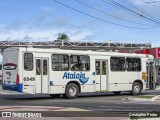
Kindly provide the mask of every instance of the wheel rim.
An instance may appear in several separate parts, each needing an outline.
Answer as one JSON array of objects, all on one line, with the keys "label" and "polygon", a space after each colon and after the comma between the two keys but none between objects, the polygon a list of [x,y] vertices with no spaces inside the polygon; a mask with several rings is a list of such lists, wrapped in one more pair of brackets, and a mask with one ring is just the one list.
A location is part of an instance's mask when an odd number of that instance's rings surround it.
[{"label": "wheel rim", "polygon": [[70,87],[69,90],[69,95],[71,96],[75,96],[77,92],[77,91],[75,87]]},{"label": "wheel rim", "polygon": [[137,84],[134,88],[134,93],[139,93],[140,89],[140,88]]}]

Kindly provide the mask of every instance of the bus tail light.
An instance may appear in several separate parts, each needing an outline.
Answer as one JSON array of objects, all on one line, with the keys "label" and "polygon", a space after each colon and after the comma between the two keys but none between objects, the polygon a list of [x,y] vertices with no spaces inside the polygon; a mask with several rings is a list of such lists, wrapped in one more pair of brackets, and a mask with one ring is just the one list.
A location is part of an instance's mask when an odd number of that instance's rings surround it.
[{"label": "bus tail light", "polygon": [[19,75],[17,73],[16,80],[16,84],[19,84]]}]

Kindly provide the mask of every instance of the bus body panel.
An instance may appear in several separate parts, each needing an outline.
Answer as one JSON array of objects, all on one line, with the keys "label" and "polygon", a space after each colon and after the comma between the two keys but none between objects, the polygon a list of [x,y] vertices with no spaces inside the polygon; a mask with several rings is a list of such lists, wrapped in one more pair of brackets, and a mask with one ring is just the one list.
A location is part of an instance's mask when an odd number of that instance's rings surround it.
[{"label": "bus body panel", "polygon": [[[144,55],[130,54],[125,53],[105,52],[78,51],[70,50],[45,49],[31,48],[13,48],[7,48],[3,54],[3,64],[9,63],[13,63],[17,66],[15,70],[7,70],[3,69],[3,89],[9,89],[13,88],[17,91],[26,93],[35,94],[65,94],[66,86],[67,88],[68,83],[72,82],[80,84],[80,92],[95,92],[118,91],[131,91],[134,81],[138,80],[142,82],[144,91],[147,87],[146,79],[142,78],[143,74],[146,74],[147,71],[146,66],[147,61],[153,62],[153,56],[149,55],[149,56]],[[66,54],[70,57],[72,55],[85,55],[89,56],[90,62],[90,69],[87,71],[72,71],[69,65],[69,70],[59,71],[54,71],[52,64],[52,54]],[[133,58],[137,57],[141,59],[141,71],[112,71],[111,68],[111,57],[129,57]],[[33,65],[29,71],[26,66],[25,59],[29,67],[32,63]],[[19,83],[16,83],[17,76],[18,74]],[[28,58],[24,58],[26,57],[33,57],[32,61]],[[11,77],[7,78],[9,73],[11,73]],[[17,88],[12,87],[14,84]]]},{"label": "bus body panel", "polygon": [[3,53],[3,83],[2,85],[3,89],[8,90],[12,90],[22,92],[22,83],[20,83],[19,74],[18,74],[20,66],[19,65],[19,50],[15,48],[11,49],[6,49]]}]

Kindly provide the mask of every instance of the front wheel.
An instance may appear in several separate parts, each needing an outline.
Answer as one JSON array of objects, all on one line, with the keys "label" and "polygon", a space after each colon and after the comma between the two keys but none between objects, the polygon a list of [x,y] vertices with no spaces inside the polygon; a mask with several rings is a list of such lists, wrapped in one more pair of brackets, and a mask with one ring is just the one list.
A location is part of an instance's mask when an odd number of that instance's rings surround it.
[{"label": "front wheel", "polygon": [[139,95],[141,93],[142,89],[142,87],[140,83],[136,82],[135,82],[132,87],[132,89],[131,94],[134,95]]},{"label": "front wheel", "polygon": [[66,89],[65,96],[67,98],[72,99],[77,97],[79,92],[79,89],[77,85],[73,83],[69,83],[71,84],[68,84]]}]

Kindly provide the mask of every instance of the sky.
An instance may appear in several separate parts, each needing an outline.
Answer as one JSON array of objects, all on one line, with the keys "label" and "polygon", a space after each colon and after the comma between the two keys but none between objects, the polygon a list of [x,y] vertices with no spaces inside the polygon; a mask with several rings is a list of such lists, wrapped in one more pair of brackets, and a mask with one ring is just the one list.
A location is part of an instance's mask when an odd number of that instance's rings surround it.
[{"label": "sky", "polygon": [[[82,41],[99,42],[103,42],[111,40],[115,42],[121,42],[144,43],[151,43],[153,47],[160,47],[159,37],[160,38],[159,30],[160,32],[160,2],[157,0],[113,0],[119,3],[130,9],[132,12],[125,11],[116,7],[112,4],[106,1],[113,1],[111,0],[49,0],[0,0],[0,41],[4,41],[8,40],[15,41],[13,40],[30,41],[54,41],[57,37],[59,33],[65,33],[69,36],[71,41]],[[2,60],[2,56],[0,56],[0,61]],[[158,1],[153,3],[150,1]]]}]

